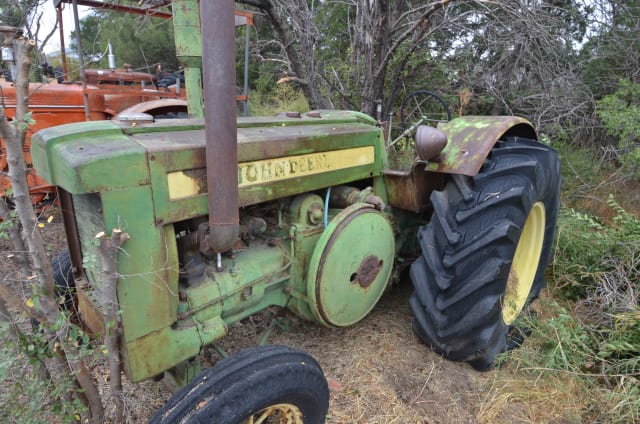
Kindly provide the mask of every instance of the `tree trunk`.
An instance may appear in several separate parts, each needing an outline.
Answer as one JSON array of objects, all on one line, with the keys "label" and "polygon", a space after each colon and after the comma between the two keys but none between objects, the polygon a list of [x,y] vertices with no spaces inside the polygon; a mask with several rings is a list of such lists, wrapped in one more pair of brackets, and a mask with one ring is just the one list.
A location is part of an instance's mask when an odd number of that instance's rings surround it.
[{"label": "tree trunk", "polygon": [[15,208],[22,227],[22,235],[28,248],[30,267],[24,275],[35,275],[38,285],[37,292],[30,298],[24,300],[9,287],[0,283],[0,296],[12,307],[22,310],[43,324],[46,329],[57,329],[56,335],[62,349],[58,352],[66,359],[69,368],[73,371],[82,391],[89,401],[89,406],[92,423],[102,423],[104,416],[104,411],[98,391],[84,363],[68,343],[68,326],[57,324],[60,317],[54,291],[55,284],[52,270],[41,235],[37,228],[37,220],[31,202],[27,180],[27,170],[23,155],[23,150],[28,126],[33,123],[28,109],[29,93],[29,71],[31,64],[29,55],[35,43],[24,38],[10,40],[17,66],[16,91],[16,106],[15,119],[10,124],[4,113],[4,109],[0,107],[0,136],[5,142],[10,181],[12,185]]},{"label": "tree trunk", "polygon": [[122,390],[120,352],[119,348],[120,334],[120,329],[118,316],[117,285],[119,276],[117,270],[117,256],[123,244],[129,239],[129,235],[116,227],[110,237],[102,231],[95,236],[99,243],[99,250],[102,266],[102,285],[99,296],[102,310],[103,319],[106,328],[105,343],[108,353],[109,369],[111,392],[116,408],[114,420],[118,422],[124,422],[124,399]]},{"label": "tree trunk", "polygon": [[[422,41],[430,31],[427,22],[432,15],[446,6],[454,0],[440,0],[417,7],[413,10],[407,10],[407,4],[403,2],[375,1],[358,1],[356,8],[355,26],[352,47],[352,67],[361,69],[362,74],[357,77],[363,81],[362,90],[361,111],[374,117],[377,100],[384,99],[388,69],[391,62],[396,56],[401,46],[411,39],[405,55],[412,54],[415,50],[417,43]],[[395,79],[402,72],[407,63],[406,56],[399,63],[393,73]],[[394,99],[385,101],[386,105],[391,105]],[[392,94],[397,93],[392,87]]]},{"label": "tree trunk", "polygon": [[12,317],[6,306],[5,300],[0,296],[0,320],[8,324],[8,333],[11,338],[15,341],[19,340],[18,339],[19,330],[15,324],[15,322]]},{"label": "tree trunk", "polygon": [[322,92],[323,79],[318,72],[315,58],[316,42],[320,37],[313,18],[313,13],[306,0],[240,0],[241,3],[253,6],[262,10],[282,49],[288,65],[287,76],[299,83],[300,87],[308,102],[311,109],[327,109],[332,108],[332,103]]}]

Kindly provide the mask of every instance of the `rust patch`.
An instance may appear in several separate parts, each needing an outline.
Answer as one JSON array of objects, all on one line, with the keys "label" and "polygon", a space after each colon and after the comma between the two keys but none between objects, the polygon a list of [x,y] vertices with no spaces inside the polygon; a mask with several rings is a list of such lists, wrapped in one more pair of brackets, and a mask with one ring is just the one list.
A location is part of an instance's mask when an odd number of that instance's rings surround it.
[{"label": "rust patch", "polygon": [[465,116],[448,122],[437,127],[447,136],[449,142],[442,152],[442,161],[428,163],[428,170],[435,172],[449,174],[459,174],[473,176],[477,174],[493,146],[500,139],[507,136],[521,136],[537,140],[536,132],[530,122],[523,118],[514,116]]},{"label": "rust patch", "polygon": [[425,164],[417,164],[409,171],[385,170],[383,174],[388,193],[388,204],[394,207],[419,213],[432,209],[431,208],[430,196],[433,190],[439,190],[443,189],[446,181],[445,175],[428,171],[425,171]]},{"label": "rust patch", "polygon": [[382,268],[384,261],[373,255],[370,255],[363,260],[358,269],[356,273],[351,276],[351,282],[354,284],[359,284],[363,288],[368,288],[372,284]]}]

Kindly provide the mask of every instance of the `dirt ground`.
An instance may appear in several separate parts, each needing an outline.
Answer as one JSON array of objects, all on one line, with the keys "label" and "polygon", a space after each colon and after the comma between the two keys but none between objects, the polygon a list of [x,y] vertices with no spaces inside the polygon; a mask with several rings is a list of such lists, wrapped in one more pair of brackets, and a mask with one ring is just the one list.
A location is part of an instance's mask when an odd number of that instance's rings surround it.
[{"label": "dirt ground", "polygon": [[[465,364],[449,362],[432,352],[413,335],[411,328],[411,317],[407,304],[412,289],[409,282],[403,282],[386,293],[370,315],[358,324],[345,329],[333,330],[302,321],[284,311],[271,311],[255,316],[233,326],[229,334],[219,345],[230,354],[247,347],[255,346],[267,329],[274,312],[284,316],[284,325],[276,326],[269,340],[272,343],[288,345],[311,353],[320,363],[329,382],[331,394],[328,423],[400,423],[460,423],[493,422],[488,417],[496,372],[478,373]],[[144,423],[170,396],[170,392],[162,382],[149,381],[137,384],[125,382],[128,421],[134,423]],[[52,258],[65,247],[64,234],[58,214],[54,213],[54,219],[41,229]],[[0,273],[4,278],[11,278],[11,250],[6,241],[0,241],[1,254]],[[97,365],[93,372],[102,386],[107,386],[106,368]],[[499,415],[514,417],[520,406],[504,404]],[[206,349],[203,358],[205,365],[221,358],[213,349]]]}]

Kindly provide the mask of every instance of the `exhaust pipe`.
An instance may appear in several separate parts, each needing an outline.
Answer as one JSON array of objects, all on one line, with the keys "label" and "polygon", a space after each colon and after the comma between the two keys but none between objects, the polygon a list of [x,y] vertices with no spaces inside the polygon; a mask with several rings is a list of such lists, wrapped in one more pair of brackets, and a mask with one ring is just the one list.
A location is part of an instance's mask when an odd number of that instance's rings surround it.
[{"label": "exhaust pipe", "polygon": [[235,65],[235,33],[234,2],[227,0],[200,0],[200,14],[202,41],[202,63],[205,116],[205,133],[209,215],[208,230],[202,239],[200,249],[204,253],[218,253],[218,261],[220,269],[220,253],[230,250],[238,240],[239,234],[238,186],[237,171],[237,129],[235,95],[236,78]]}]

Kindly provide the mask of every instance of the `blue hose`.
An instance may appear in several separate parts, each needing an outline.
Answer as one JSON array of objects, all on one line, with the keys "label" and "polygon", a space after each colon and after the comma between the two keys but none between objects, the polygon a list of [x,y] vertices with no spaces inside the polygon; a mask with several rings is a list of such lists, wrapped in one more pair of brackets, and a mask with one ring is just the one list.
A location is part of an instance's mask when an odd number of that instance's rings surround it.
[{"label": "blue hose", "polygon": [[328,218],[329,202],[331,190],[330,186],[327,190],[325,198],[324,211],[324,227],[325,229],[328,225]]}]

